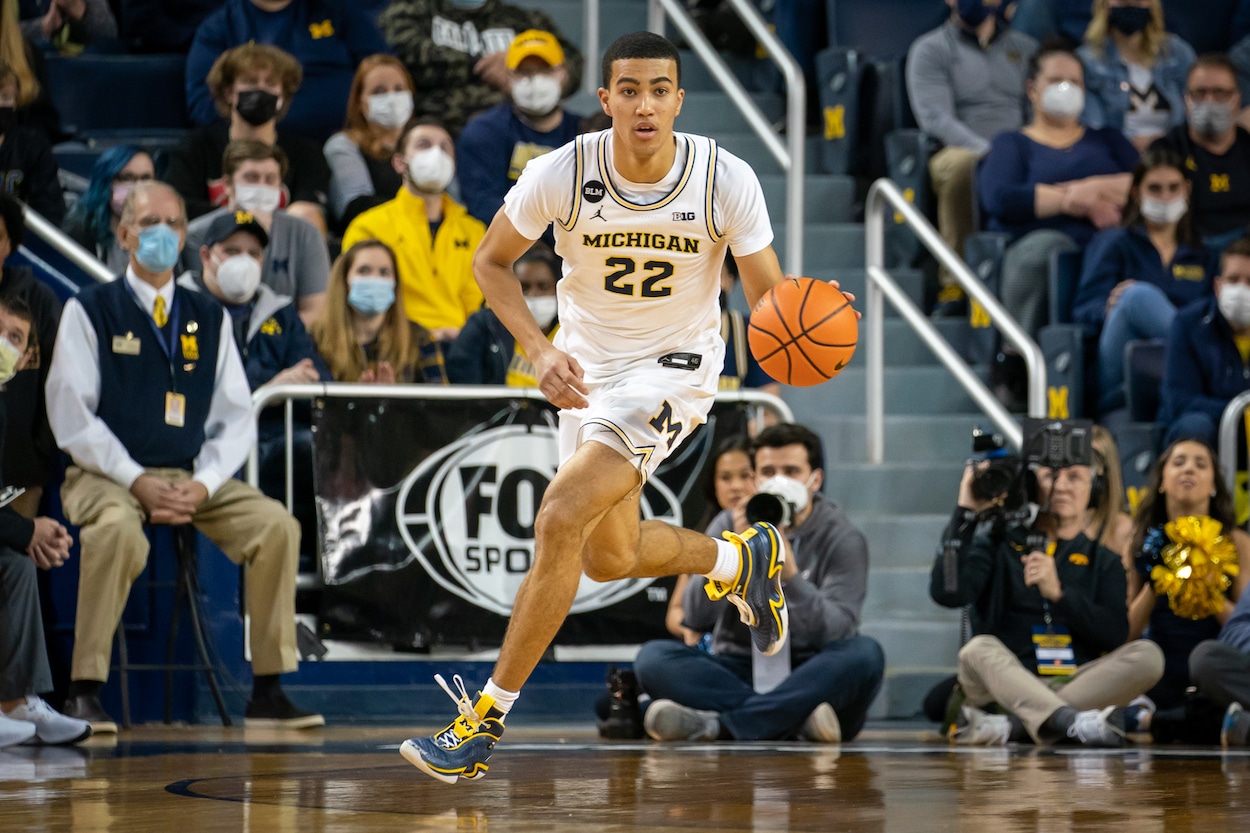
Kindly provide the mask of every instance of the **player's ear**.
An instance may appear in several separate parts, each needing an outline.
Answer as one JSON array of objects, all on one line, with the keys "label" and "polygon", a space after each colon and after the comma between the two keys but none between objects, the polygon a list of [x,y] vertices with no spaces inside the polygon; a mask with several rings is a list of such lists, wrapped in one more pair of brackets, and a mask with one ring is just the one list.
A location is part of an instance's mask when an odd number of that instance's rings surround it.
[{"label": "player's ear", "polygon": [[609,91],[605,88],[600,87],[597,92],[601,107],[603,111],[607,116],[611,117],[612,115],[609,104]]},{"label": "player's ear", "polygon": [[678,88],[676,93],[678,104],[673,117],[680,115],[685,92],[683,88]]}]

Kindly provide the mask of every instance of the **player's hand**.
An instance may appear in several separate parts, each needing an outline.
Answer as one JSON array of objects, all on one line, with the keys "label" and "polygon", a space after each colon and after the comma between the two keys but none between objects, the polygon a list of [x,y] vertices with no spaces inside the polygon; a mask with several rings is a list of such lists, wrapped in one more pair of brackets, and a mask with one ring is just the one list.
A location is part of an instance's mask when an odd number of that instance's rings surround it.
[{"label": "player's hand", "polygon": [[[852,305],[856,299],[856,294],[849,292],[840,290],[840,282],[836,280],[829,280],[827,283],[842,292],[842,293]],[[862,313],[853,307],[851,307],[857,319],[862,319]],[[793,279],[796,277],[792,275],[786,275],[786,279]]]},{"label": "player's hand", "polygon": [[535,358],[534,362],[539,389],[551,404],[561,409],[576,409],[586,407],[588,390],[584,382],[584,371],[575,358],[564,352],[551,347]]}]

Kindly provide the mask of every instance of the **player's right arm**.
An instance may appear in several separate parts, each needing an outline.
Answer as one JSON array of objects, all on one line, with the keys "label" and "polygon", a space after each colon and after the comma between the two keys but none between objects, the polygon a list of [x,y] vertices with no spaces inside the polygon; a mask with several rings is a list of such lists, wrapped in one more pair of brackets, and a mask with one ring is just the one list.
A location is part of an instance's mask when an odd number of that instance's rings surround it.
[{"label": "player's right arm", "polygon": [[474,275],[487,303],[511,333],[533,363],[540,390],[551,403],[561,409],[585,407],[587,389],[583,381],[583,370],[575,359],[552,345],[529,311],[513,267],[516,260],[532,246],[534,241],[521,234],[502,209],[496,214],[479,245],[473,261]]}]

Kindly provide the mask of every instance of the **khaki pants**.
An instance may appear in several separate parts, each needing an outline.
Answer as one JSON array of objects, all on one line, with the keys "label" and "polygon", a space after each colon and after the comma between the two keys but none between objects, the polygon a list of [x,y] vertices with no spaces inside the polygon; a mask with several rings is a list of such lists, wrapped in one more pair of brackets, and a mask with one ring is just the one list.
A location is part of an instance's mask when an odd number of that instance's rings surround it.
[{"label": "khaki pants", "polygon": [[994,702],[1021,720],[1032,737],[1040,744],[1047,741],[1039,737],[1038,730],[1053,713],[1063,706],[1070,706],[1078,711],[1124,705],[1151,688],[1163,676],[1164,660],[1162,652],[1154,642],[1140,639],[1130,642],[1099,658],[1080,666],[1074,675],[1056,678],[1051,682],[1034,675],[998,638],[988,635],[973,637],[960,651],[958,658],[958,680],[970,705],[980,707]]},{"label": "khaki pants", "polygon": [[[929,173],[937,201],[938,227],[943,240],[958,256],[963,257],[965,238],[976,230],[974,213],[973,186],[975,167],[982,155],[965,148],[948,146],[935,153],[929,163]],[[948,272],[943,268],[939,274],[940,283],[944,286],[954,282]]]},{"label": "khaki pants", "polygon": [[[282,505],[240,481],[229,480],[201,505],[191,521],[235,563],[245,565],[246,606],[250,619],[250,643],[254,675],[268,675],[295,671],[298,661],[295,631],[295,594],[300,528]],[[71,678],[75,680],[107,680],[112,644],[132,584],[145,568],[150,545],[144,531],[145,514],[139,501],[128,490],[113,481],[75,467],[69,467],[61,492],[66,519],[81,527],[81,563]],[[189,473],[175,469],[149,469],[146,473],[174,482],[189,479]]]}]

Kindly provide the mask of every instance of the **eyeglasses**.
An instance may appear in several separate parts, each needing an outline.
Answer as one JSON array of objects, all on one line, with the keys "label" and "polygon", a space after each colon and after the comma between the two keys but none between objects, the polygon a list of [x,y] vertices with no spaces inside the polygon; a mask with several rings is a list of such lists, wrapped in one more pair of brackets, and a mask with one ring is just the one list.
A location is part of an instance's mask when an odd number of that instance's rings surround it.
[{"label": "eyeglasses", "polygon": [[165,224],[176,230],[184,230],[188,224],[186,217],[168,218],[164,218],[153,216],[148,216],[140,219],[136,220],[135,225],[141,229],[146,229]]},{"label": "eyeglasses", "polygon": [[1237,89],[1213,88],[1195,88],[1186,92],[1186,97],[1193,101],[1198,102],[1210,100],[1219,103],[1229,103],[1237,93]]}]

